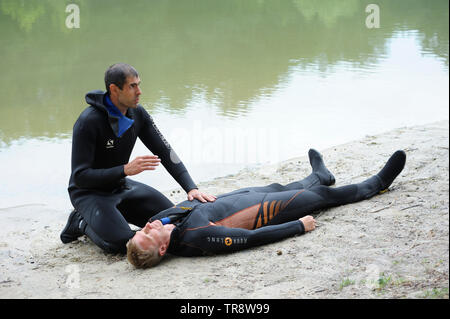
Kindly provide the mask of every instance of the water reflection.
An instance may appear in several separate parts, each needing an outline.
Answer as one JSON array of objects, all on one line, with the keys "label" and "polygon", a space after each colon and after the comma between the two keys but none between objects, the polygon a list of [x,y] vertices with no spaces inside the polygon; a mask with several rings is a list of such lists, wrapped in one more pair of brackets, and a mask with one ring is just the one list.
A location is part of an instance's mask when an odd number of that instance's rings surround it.
[{"label": "water reflection", "polygon": [[401,1],[378,1],[381,11],[381,29],[368,29],[364,26],[366,1],[354,0],[295,0],[283,1],[263,0],[253,1],[231,0],[148,1],[100,0],[77,0],[81,13],[81,29],[70,30],[65,27],[65,4],[55,0],[0,0],[1,66],[3,73],[0,84],[1,103],[0,140],[7,144],[20,137],[57,136],[62,133],[69,134],[76,118],[84,107],[84,94],[90,89],[103,88],[102,75],[107,66],[118,61],[125,61],[134,65],[142,75],[144,96],[142,102],[150,111],[184,114],[188,108],[203,100],[221,116],[237,118],[255,110],[255,101],[269,97],[288,84],[294,72],[317,74],[325,77],[342,68],[362,73],[372,73],[388,55],[387,42],[401,30],[417,30],[422,54],[430,54],[442,61],[443,68],[448,70],[448,1],[405,0]]}]

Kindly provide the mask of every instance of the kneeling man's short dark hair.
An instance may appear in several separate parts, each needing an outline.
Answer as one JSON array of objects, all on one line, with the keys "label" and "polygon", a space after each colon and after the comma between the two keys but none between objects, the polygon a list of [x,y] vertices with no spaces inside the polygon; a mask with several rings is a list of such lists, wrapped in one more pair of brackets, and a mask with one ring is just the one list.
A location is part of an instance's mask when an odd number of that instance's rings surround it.
[{"label": "kneeling man's short dark hair", "polygon": [[106,70],[104,79],[107,93],[110,94],[109,88],[110,84],[114,84],[118,86],[122,90],[128,76],[132,76],[137,77],[139,76],[137,71],[131,65],[123,63],[117,63],[112,65]]}]

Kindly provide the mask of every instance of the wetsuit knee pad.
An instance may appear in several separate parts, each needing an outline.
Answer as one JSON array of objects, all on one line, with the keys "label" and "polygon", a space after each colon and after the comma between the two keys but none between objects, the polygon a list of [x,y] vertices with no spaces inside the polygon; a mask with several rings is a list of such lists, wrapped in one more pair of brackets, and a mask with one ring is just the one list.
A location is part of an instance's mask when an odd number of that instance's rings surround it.
[{"label": "wetsuit knee pad", "polygon": [[[357,185],[349,185],[336,188],[332,188],[328,186],[318,185],[320,186],[315,186],[310,189],[310,191],[315,193],[321,197],[328,205],[337,205],[349,203],[355,201],[358,196],[358,193],[360,193],[360,190]],[[366,193],[363,190],[362,193]]]},{"label": "wetsuit knee pad", "polygon": [[99,247],[104,251],[108,253],[126,253],[126,242],[120,241],[116,243],[106,241],[96,234],[93,230],[89,225],[86,225],[84,232],[88,238],[89,238]]},{"label": "wetsuit knee pad", "polygon": [[271,189],[271,190],[276,192],[280,191],[284,191],[285,189],[286,188],[282,185],[278,183],[273,183],[267,186]]},{"label": "wetsuit knee pad", "polygon": [[[126,242],[135,235],[129,226],[127,221],[121,212],[117,208],[124,194],[114,194],[110,196],[102,196],[96,195],[86,196],[78,201],[77,209],[83,217],[85,223],[83,231],[96,245],[106,252],[111,253],[126,253]],[[129,207],[132,212],[134,207]]]},{"label": "wetsuit knee pad", "polygon": [[376,175],[374,176],[373,176],[361,183],[357,184],[358,189],[355,200],[369,199],[379,193],[382,189],[382,181],[380,177]]},{"label": "wetsuit knee pad", "polygon": [[333,194],[333,189],[327,186],[319,185],[309,188],[311,189],[308,190],[310,191],[321,197],[321,200],[335,199],[335,198],[337,194]]}]

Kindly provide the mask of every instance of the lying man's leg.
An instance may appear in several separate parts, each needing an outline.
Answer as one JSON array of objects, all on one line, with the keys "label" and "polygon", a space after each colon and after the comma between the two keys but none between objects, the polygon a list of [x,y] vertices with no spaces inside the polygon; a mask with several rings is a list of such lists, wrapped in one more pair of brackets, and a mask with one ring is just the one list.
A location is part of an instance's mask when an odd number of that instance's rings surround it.
[{"label": "lying man's leg", "polygon": [[312,172],[309,176],[304,179],[300,181],[291,183],[285,186],[286,190],[305,189],[318,185],[322,185],[329,186],[335,184],[335,178],[331,172],[327,168],[324,163],[322,155],[317,151],[311,148],[308,153],[310,163],[312,167]]},{"label": "lying man's leg", "polygon": [[247,187],[238,191],[247,190],[251,190],[260,193],[266,193],[281,192],[291,190],[297,190],[309,188],[318,185],[323,185],[330,186],[335,183],[335,179],[333,175],[326,167],[321,154],[317,151],[311,148],[308,153],[309,159],[312,169],[312,173],[308,176],[302,180],[290,183],[286,185],[282,185],[278,183],[274,183],[266,186],[258,187]]},{"label": "lying man's leg", "polygon": [[321,185],[316,186],[306,189],[267,194],[264,200],[263,208],[255,221],[256,228],[266,225],[280,224],[300,218],[313,212],[322,209],[357,202],[369,198],[387,189],[402,170],[404,166],[406,158],[406,154],[402,151],[398,151],[393,154],[384,167],[379,173],[360,183],[334,188]]},{"label": "lying man's leg", "polygon": [[[262,187],[252,187],[239,189],[229,193],[219,195],[214,203],[208,203],[207,207],[201,207],[202,211],[206,209],[218,225],[250,229],[254,229],[267,225],[279,224],[298,219],[318,209],[346,204],[368,198],[387,188],[403,168],[405,161],[405,155],[404,151],[397,151],[390,159],[383,169],[376,175],[362,183],[335,188],[322,185],[318,185],[303,189],[303,181],[291,183],[290,186],[300,186],[291,190],[283,190],[287,186],[282,186],[273,192],[265,193],[260,191],[274,188],[274,184]],[[182,208],[174,208],[162,212],[151,218],[151,222],[171,215],[183,216],[190,211],[180,213],[176,211]],[[186,200],[176,206],[181,207],[193,207],[203,204],[196,200],[192,202]]]}]

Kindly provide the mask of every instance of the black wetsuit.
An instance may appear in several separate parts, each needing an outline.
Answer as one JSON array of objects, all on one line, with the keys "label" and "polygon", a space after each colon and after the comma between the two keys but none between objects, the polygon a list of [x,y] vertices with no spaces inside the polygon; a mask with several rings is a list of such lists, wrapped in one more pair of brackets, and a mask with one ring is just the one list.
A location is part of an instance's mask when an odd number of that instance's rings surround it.
[{"label": "black wetsuit", "polygon": [[142,106],[127,109],[126,117],[135,122],[124,132],[119,132],[119,118],[107,111],[105,91],[90,91],[86,96],[86,102],[91,105],[83,111],[76,122],[73,129],[72,154],[72,172],[70,178],[68,190],[72,204],[82,217],[79,221],[81,230],[100,247],[108,252],[126,252],[126,243],[134,234],[128,223],[143,227],[151,216],[174,205],[173,203],[157,190],[147,185],[137,182],[125,177],[124,170],[124,165],[128,163],[137,138],[154,154],[159,156],[162,164],[187,193],[197,187],[190,176],[184,165],[156,127],[151,117]]},{"label": "black wetsuit", "polygon": [[404,167],[405,157],[404,152],[400,151],[394,154],[380,173],[360,183],[334,188],[325,185],[332,183],[327,183],[314,172],[304,180],[286,185],[274,184],[264,187],[254,187],[237,190],[217,197],[217,201],[205,203],[185,201],[152,217],[151,221],[171,216],[176,226],[172,232],[168,252],[175,255],[184,256],[194,256],[230,252],[268,243],[305,232],[304,225],[298,219],[315,211],[326,208],[355,202],[370,198],[388,187]]}]

